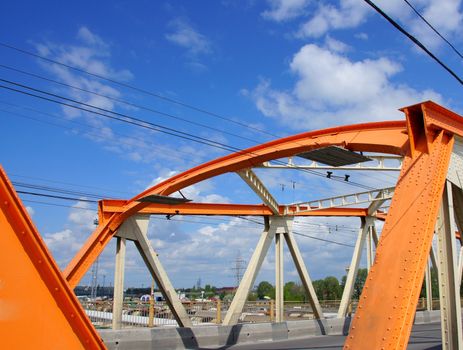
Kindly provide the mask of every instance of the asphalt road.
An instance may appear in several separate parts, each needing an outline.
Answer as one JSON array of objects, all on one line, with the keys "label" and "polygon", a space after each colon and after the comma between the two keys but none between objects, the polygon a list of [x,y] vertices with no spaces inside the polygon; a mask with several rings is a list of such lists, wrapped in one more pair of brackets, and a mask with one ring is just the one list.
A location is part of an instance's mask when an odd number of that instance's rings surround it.
[{"label": "asphalt road", "polygon": [[[227,349],[234,350],[273,350],[277,349],[282,350],[336,350],[341,349],[346,336],[318,336],[316,337],[310,337],[301,339],[281,341],[265,342],[254,343],[243,345],[236,345],[214,348],[201,348],[204,350],[223,350]],[[427,323],[429,324],[414,325],[407,349],[414,350],[425,350],[423,349],[434,350],[441,349],[441,334],[440,323]]]}]

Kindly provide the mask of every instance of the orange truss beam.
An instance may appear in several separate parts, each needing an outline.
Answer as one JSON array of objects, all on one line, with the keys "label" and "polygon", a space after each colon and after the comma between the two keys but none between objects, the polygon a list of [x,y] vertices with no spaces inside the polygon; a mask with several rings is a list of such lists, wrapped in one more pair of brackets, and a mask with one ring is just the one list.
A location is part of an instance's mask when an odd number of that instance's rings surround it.
[{"label": "orange truss beam", "polygon": [[0,245],[3,249],[0,255],[0,293],[1,297],[0,312],[0,334],[3,349],[8,349],[102,349],[106,348],[60,271],[19,199],[2,168],[0,166]]},{"label": "orange truss beam", "polygon": [[[243,204],[198,203],[190,202],[177,205],[173,205],[157,204],[151,203],[139,211],[140,214],[165,215],[205,215],[228,216],[269,216],[274,214],[266,205],[260,204],[253,205]],[[299,216],[352,217],[363,217],[368,215],[368,210],[365,208],[327,208],[323,209],[297,213],[293,216]],[[126,200],[102,200],[99,205],[100,220],[105,220],[113,214],[124,212]],[[283,212],[284,207],[280,206],[280,212]]]},{"label": "orange truss beam", "polygon": [[100,215],[105,219],[92,234],[63,272],[71,286],[75,287],[110,240],[124,220],[146,208],[149,203],[136,201],[140,198],[153,194],[167,195],[204,180],[229,172],[235,172],[268,161],[331,145],[339,145],[353,151],[365,151],[403,155],[407,146],[408,137],[406,133],[405,123],[401,121],[388,121],[390,122],[369,123],[332,128],[304,133],[280,139],[225,156],[203,164],[175,176],[148,189],[125,203],[123,212],[115,213],[110,216]]},{"label": "orange truss beam", "polygon": [[407,116],[407,125],[410,136],[410,152],[406,155],[377,249],[375,263],[371,269],[364,287],[348,338],[343,349],[406,349],[412,326],[417,303],[421,288],[424,272],[432,242],[435,224],[445,182],[454,140],[453,133],[461,134],[463,127],[462,117],[455,118],[455,115],[431,103],[426,103],[403,109]]}]

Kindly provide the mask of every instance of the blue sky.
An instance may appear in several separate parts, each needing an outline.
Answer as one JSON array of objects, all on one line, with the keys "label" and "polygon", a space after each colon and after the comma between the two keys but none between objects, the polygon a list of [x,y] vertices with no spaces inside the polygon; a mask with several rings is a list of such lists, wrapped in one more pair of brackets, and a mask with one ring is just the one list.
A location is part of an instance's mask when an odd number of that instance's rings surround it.
[{"label": "blue sky", "polygon": [[[369,121],[401,119],[400,107],[431,99],[461,113],[462,108],[460,84],[360,0],[330,1],[293,0],[243,1],[224,0],[195,2],[169,1],[34,2],[30,1],[1,2],[0,41],[5,43],[216,114],[226,118],[219,118],[41,60],[0,46],[0,78],[31,86],[239,148],[244,148],[281,136],[330,126]],[[162,179],[228,152],[146,129],[133,127],[13,92],[0,89],[0,163],[15,182],[56,187],[114,198],[129,198]],[[203,284],[233,285],[233,262],[238,254],[248,261],[262,227],[239,219],[219,218],[177,218],[168,222],[161,217],[151,221],[150,237],[176,287],[190,287],[201,277]],[[64,267],[94,228],[95,204],[79,201],[67,201],[22,195],[38,228],[59,264]],[[361,190],[299,172],[259,171],[260,175],[280,202],[300,201]],[[461,75],[461,59],[419,20],[402,0],[376,1],[381,7]],[[329,275],[342,276],[349,260],[351,249],[298,236],[310,273],[316,279]],[[254,203],[260,202],[235,174],[227,174],[188,189],[184,192],[193,200],[207,202]],[[462,23],[461,0],[414,0],[414,4],[435,27],[458,47],[462,45]],[[297,231],[350,244],[354,243],[358,220],[336,219],[317,219],[298,223]],[[150,277],[130,245],[127,264],[127,285],[149,285]],[[385,187],[393,184],[395,176],[355,173],[350,179],[369,186]],[[132,103],[135,107],[19,73],[11,67]],[[106,285],[112,280],[114,244],[110,244],[100,259],[100,278],[105,275]],[[257,280],[273,280],[273,252],[272,248]],[[298,280],[287,255],[286,280]],[[90,282],[87,275],[81,283]],[[164,113],[153,113],[146,108]]]}]

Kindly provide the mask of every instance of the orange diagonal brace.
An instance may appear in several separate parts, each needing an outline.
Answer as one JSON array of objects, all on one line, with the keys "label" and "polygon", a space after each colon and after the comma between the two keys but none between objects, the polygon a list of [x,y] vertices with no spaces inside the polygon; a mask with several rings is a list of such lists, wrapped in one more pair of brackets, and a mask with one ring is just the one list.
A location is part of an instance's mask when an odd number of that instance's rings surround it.
[{"label": "orange diagonal brace", "polygon": [[0,336],[2,349],[105,349],[103,342],[87,317],[79,302],[61,274],[60,270],[54,261],[3,171],[0,166],[0,244],[2,251],[0,258]]},{"label": "orange diagonal brace", "polygon": [[[433,132],[422,138],[417,130],[412,130],[415,136],[413,157],[406,156],[381,236],[374,265],[371,269],[364,287],[348,338],[343,349],[406,349],[412,326],[417,303],[422,283],[424,271],[431,245],[438,210],[446,177],[450,155],[452,151],[453,137],[441,130],[437,135]],[[411,123],[413,127],[423,127],[423,123]],[[427,143],[426,147],[419,143]],[[427,149],[430,153],[422,152]]]}]

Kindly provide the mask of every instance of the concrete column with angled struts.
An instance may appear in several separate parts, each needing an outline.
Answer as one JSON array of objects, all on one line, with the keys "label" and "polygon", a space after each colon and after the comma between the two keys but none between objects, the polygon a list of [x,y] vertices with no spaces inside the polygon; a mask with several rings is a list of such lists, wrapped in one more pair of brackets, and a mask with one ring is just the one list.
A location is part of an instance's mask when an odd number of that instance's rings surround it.
[{"label": "concrete column with angled struts", "polygon": [[231,304],[224,318],[223,325],[233,325],[237,323],[241,314],[249,293],[253,285],[259,270],[275,235],[275,230],[270,225],[270,221],[268,217],[265,217],[265,226],[252,256]]},{"label": "concrete column with angled struts", "polygon": [[362,218],[362,222],[356,242],[351,262],[348,273],[346,278],[346,282],[343,293],[337,316],[339,318],[344,318],[347,313],[348,307],[352,297],[356,280],[361,257],[364,244],[367,233],[374,219],[370,217]]},{"label": "concrete column with angled struts", "polygon": [[[113,308],[112,329],[121,329],[122,325],[123,297],[124,299],[124,281],[125,263],[126,243],[126,239],[121,237],[117,237],[116,249],[115,270],[114,280],[113,299]],[[119,230],[124,230],[127,226],[122,225]]]},{"label": "concrete column with angled struts", "polygon": [[313,311],[315,318],[321,319],[325,317],[324,316],[317,296],[310,277],[308,271],[304,262],[298,246],[291,229],[289,232],[285,233],[286,243],[287,241],[288,248],[291,254],[297,270],[302,283],[309,297],[309,302]]},{"label": "concrete column with angled struts", "polygon": [[118,235],[126,238],[134,242],[146,265],[161,292],[173,315],[180,327],[191,327],[192,325],[191,320],[188,315],[169,279],[167,274],[162,265],[147,236],[149,217],[148,215],[137,215],[126,220],[123,225],[124,225],[128,228],[122,232],[118,231]]},{"label": "concrete column with angled struts", "polygon": [[275,322],[282,322],[284,319],[284,258],[283,251],[284,245],[283,232],[276,232],[275,237]]},{"label": "concrete column with angled struts", "polygon": [[425,271],[425,279],[426,299],[426,309],[429,311],[433,310],[432,309],[432,279],[430,265],[428,260],[428,262]]},{"label": "concrete column with angled struts", "polygon": [[437,220],[438,250],[438,261],[439,289],[441,312],[442,349],[446,350],[455,349],[463,349],[462,329],[461,306],[457,272],[456,248],[455,235],[452,190],[450,183],[446,183]]}]

